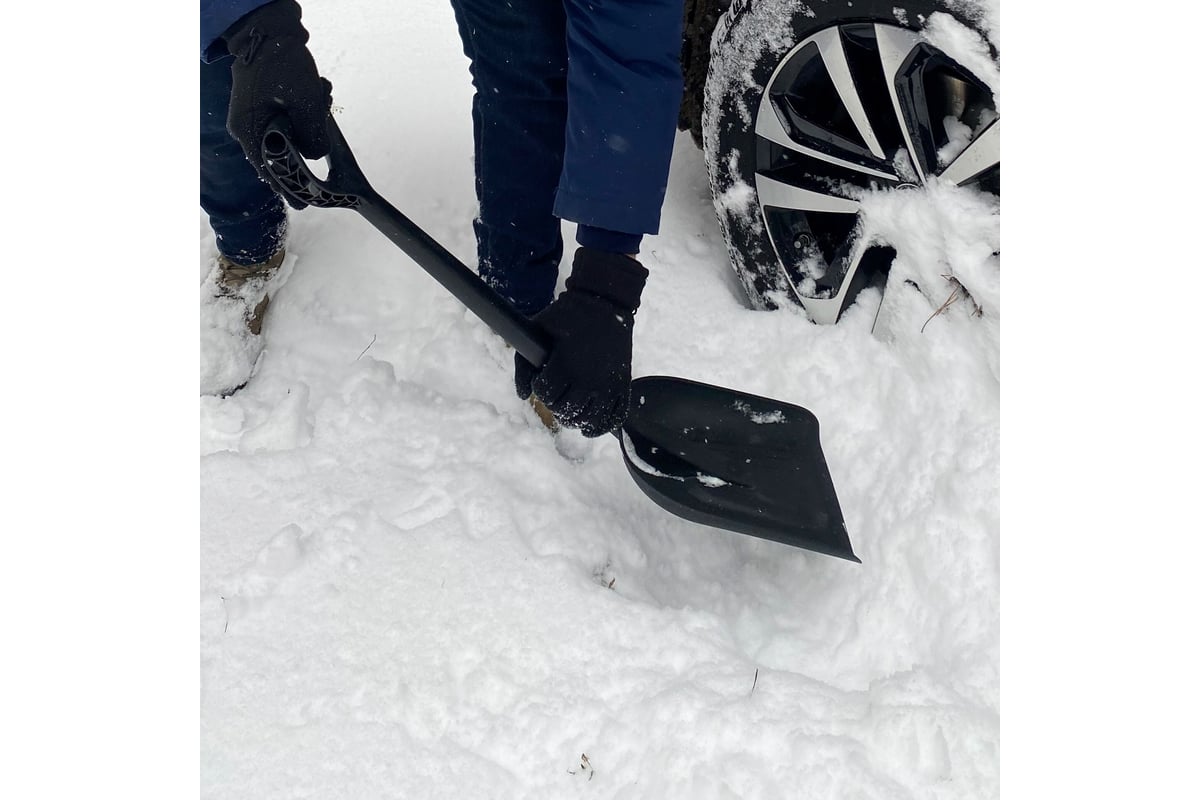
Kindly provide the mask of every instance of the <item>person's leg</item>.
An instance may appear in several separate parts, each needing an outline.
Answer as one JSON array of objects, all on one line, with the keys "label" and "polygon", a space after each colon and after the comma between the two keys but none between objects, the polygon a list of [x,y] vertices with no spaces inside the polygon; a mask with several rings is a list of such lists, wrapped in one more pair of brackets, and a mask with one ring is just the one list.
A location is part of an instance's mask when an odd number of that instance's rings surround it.
[{"label": "person's leg", "polygon": [[657,234],[683,87],[680,59],[684,0],[565,0],[567,16],[568,78],[568,115],[564,166],[554,208],[559,217],[579,223],[578,243],[611,252],[636,253],[643,233]]},{"label": "person's leg", "polygon": [[561,175],[566,117],[566,32],[562,0],[451,0],[475,87],[472,116],[474,124],[476,188],[480,209],[475,224],[481,277],[525,314],[535,314],[552,301],[563,247],[559,220],[553,213],[554,194]]},{"label": "person's leg", "polygon": [[232,57],[200,64],[200,201],[214,232],[219,253],[236,264],[249,265],[265,262],[283,246],[286,226],[286,213],[284,203],[257,174],[245,157],[243,150],[226,129],[226,123],[232,80],[230,68]]}]

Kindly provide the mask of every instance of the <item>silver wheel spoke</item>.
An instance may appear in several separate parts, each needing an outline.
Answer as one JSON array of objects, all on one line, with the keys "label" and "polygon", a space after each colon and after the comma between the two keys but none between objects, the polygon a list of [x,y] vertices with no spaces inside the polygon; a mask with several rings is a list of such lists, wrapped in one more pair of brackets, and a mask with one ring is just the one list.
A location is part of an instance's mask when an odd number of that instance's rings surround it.
[{"label": "silver wheel spoke", "polygon": [[822,299],[807,297],[800,292],[785,269],[783,273],[793,292],[799,297],[803,297],[803,305],[811,320],[819,324],[835,324],[847,300],[846,294],[866,252],[869,248],[867,241],[860,236],[855,243],[845,266],[845,276],[835,296]]},{"label": "silver wheel spoke", "polygon": [[883,161],[886,157],[867,116],[849,67],[839,29],[835,27],[821,32],[813,37],[840,99],[863,140],[872,154]]},{"label": "silver wheel spoke", "polygon": [[858,201],[804,189],[757,174],[756,179],[756,187],[760,203],[766,206],[795,210],[854,214],[858,213],[860,205]]},{"label": "silver wheel spoke", "polygon": [[894,110],[910,156],[910,160],[922,183],[927,180],[915,147],[897,94],[896,79],[905,60],[919,42],[919,38],[910,31],[892,26],[877,24],[875,30],[880,56]]},{"label": "silver wheel spoke", "polygon": [[1000,120],[997,118],[964,149],[941,173],[941,179],[959,185],[1000,163]]}]

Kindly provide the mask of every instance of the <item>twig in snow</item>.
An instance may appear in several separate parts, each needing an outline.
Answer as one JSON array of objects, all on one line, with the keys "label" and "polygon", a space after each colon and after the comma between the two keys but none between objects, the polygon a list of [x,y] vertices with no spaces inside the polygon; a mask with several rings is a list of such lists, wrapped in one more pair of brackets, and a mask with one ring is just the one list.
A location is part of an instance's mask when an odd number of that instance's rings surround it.
[{"label": "twig in snow", "polygon": [[607,586],[610,590],[614,588],[615,582],[615,575],[610,581]]},{"label": "twig in snow", "polygon": [[970,294],[962,284],[954,276],[943,274],[942,277],[950,283],[953,288],[951,293],[944,303],[937,309],[933,313],[926,321],[921,328],[921,333],[923,333],[927,325],[933,318],[946,312],[949,307],[961,297],[965,297],[974,307],[972,315],[978,317],[983,316],[983,310],[974,301]]},{"label": "twig in snow", "polygon": [[359,355],[355,360],[356,361],[360,359],[370,348],[376,341],[378,335],[373,335],[371,342],[367,346]]},{"label": "twig in snow", "polygon": [[756,686],[759,673],[759,669],[756,668],[752,685],[750,692],[752,695]]},{"label": "twig in snow", "polygon": [[927,325],[935,317],[944,313],[958,298],[961,285],[956,281],[951,280],[954,288],[950,295],[940,307],[934,311],[922,326],[921,333],[923,333]]},{"label": "twig in snow", "polygon": [[223,633],[227,633],[229,624],[229,619],[228,610],[225,599],[222,595],[220,598],[221,599],[226,616],[226,619],[224,628]]}]

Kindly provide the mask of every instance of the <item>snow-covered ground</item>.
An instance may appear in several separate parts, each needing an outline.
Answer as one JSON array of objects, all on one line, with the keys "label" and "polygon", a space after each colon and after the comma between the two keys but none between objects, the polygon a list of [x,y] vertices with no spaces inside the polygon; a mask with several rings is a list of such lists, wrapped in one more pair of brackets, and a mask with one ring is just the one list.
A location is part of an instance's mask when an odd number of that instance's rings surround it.
[{"label": "snow-covered ground", "polygon": [[[799,311],[748,311],[724,253],[700,152],[678,136],[661,235],[646,239],[642,260],[652,273],[637,325],[634,373],[679,375],[804,405],[820,418],[824,448],[861,566],[685,522],[659,509],[629,480],[615,441],[549,436],[511,389],[511,355],[494,335],[353,212],[312,210],[292,214],[292,272],[266,318],[266,352],[251,384],[229,399],[201,398],[201,778],[204,797],[981,798],[999,793],[999,344],[998,207],[980,196],[946,186],[869,202],[869,223],[898,249],[897,271],[935,277],[948,271],[972,283],[984,317],[960,301],[938,315],[917,292],[893,298],[887,335],[871,334],[880,297],[868,292],[837,326],[812,326]],[[467,263],[473,263],[470,86],[450,7],[442,0],[406,3],[307,1],[303,4],[317,62],[333,83],[339,123],[374,187]],[[200,216],[199,283],[213,266],[213,237]]]},{"label": "snow-covered ground", "polygon": [[[483,365],[490,340],[460,333],[465,321],[395,253],[349,214],[297,214],[297,271],[268,330],[267,383],[203,414],[202,459],[196,460],[195,8],[186,4],[18,4],[11,15],[4,312],[4,479],[0,600],[3,636],[0,798],[171,798],[204,797],[686,796],[813,797],[838,778],[885,786],[839,796],[995,796],[994,785],[969,777],[996,768],[996,677],[984,677],[983,703],[947,688],[972,672],[927,626],[940,615],[946,635],[993,623],[995,588],[962,591],[948,529],[981,530],[997,520],[986,502],[977,523],[956,501],[945,504],[949,522],[916,536],[928,514],[896,481],[931,483],[950,471],[903,454],[918,401],[927,415],[968,408],[944,373],[973,370],[944,343],[927,353],[939,316],[914,347],[840,331],[740,311],[724,270],[691,150],[680,150],[663,242],[705,241],[710,250],[657,269],[638,328],[640,369],[728,375],[817,410],[862,567],[682,525],[649,509],[624,477],[598,486],[605,450],[568,481],[545,440],[512,434],[488,408],[523,414],[507,398],[507,369]],[[1003,787],[1006,798],[1170,798],[1194,796],[1200,662],[1196,645],[1196,472],[1195,309],[1200,283],[1187,244],[1196,219],[1185,160],[1191,50],[1168,46],[1188,22],[1179,12],[1053,2],[1006,15],[1003,399]],[[319,57],[332,62],[344,127],[379,188],[469,258],[465,76],[441,0],[305,0]],[[402,419],[412,438],[423,419],[436,419],[436,467],[387,446],[398,425],[374,426],[372,475],[310,479],[322,464],[350,464],[352,440],[331,444],[328,401],[347,372],[320,373],[319,358],[346,370],[383,326],[411,340],[388,347],[401,383],[389,394],[361,381],[356,414],[475,402],[482,418],[469,444],[445,414]],[[465,519],[519,506],[521,526],[468,540],[483,525],[440,521],[457,532],[435,542],[407,500],[377,513],[393,526],[347,532],[376,472],[391,493],[436,482],[452,447],[463,455],[459,481],[498,499],[483,506],[455,499]],[[218,451],[279,403],[286,370],[308,386],[314,429],[306,451]],[[527,501],[513,493],[489,434],[552,480],[555,506]],[[644,546],[647,567],[619,561],[612,590],[592,584],[580,548],[606,548],[608,536]],[[444,354],[488,386],[453,396],[436,365]],[[847,665],[870,646],[870,654],[909,652],[911,684],[885,664]],[[739,633],[728,612],[739,603],[773,653]],[[950,418],[919,444],[931,451],[951,442],[962,421]],[[707,303],[688,319],[657,293],[669,290]],[[493,589],[459,608],[433,601],[449,590]],[[921,744],[941,713],[948,759]],[[215,596],[239,583],[228,632]],[[358,549],[358,572],[337,559],[339,541]],[[672,615],[680,619],[663,643],[648,630]],[[859,605],[849,622],[827,617],[839,603]],[[720,773],[730,788],[679,777]],[[994,626],[971,652],[996,651]],[[508,648],[481,658],[494,631]],[[253,560],[290,523],[273,556]],[[442,541],[454,557],[428,567]],[[765,352],[788,363],[767,373]],[[695,336],[666,335],[670,320]],[[954,782],[932,778],[945,762]],[[925,381],[948,391],[913,393]],[[431,591],[399,592],[420,579]]]}]

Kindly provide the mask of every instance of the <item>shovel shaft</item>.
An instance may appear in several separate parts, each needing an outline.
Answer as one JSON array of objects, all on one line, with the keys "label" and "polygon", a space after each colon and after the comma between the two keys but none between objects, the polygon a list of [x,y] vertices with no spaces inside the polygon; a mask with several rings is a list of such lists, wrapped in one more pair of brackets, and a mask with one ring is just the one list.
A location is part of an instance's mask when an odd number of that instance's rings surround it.
[{"label": "shovel shaft", "polygon": [[382,197],[371,191],[356,208],[363,217],[387,237],[485,323],[535,366],[543,365],[549,353],[545,334],[531,321],[500,296],[475,273]]},{"label": "shovel shaft", "polygon": [[536,367],[543,366],[549,354],[549,339],[542,330],[490,287],[475,273],[371,188],[335,121],[330,116],[326,122],[330,143],[328,176],[322,179],[315,176],[291,141],[286,120],[278,118],[268,125],[262,148],[266,168],[279,189],[301,205],[350,209],[359,213]]}]

